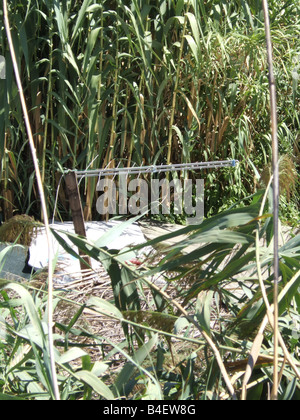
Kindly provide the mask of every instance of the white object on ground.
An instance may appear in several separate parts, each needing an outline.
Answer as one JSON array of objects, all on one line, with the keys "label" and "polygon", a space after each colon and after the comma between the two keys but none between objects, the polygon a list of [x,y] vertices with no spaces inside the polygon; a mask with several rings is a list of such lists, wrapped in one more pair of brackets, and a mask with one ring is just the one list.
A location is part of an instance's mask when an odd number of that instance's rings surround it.
[{"label": "white object on ground", "polygon": [[6,243],[0,243],[0,278],[2,278],[14,281],[23,278],[30,279],[30,274],[22,272],[24,268],[26,259],[27,258],[28,248],[23,246],[10,244]]},{"label": "white object on ground", "polygon": [[[41,269],[48,266],[48,249],[45,229],[40,229],[30,248],[30,256],[29,265],[37,269]],[[109,244],[109,249],[121,250],[133,246],[145,243],[146,241],[141,229],[138,224],[134,223],[122,232],[119,237]],[[64,250],[53,236],[52,237],[53,248],[54,256],[58,254],[58,263],[63,265],[64,271],[71,275],[80,272],[80,264],[78,259],[72,256]],[[107,222],[89,222],[85,223],[87,239],[92,242],[94,242],[98,240],[109,230],[124,223],[120,221],[111,221]],[[55,223],[50,225],[50,227],[64,232],[74,233],[74,226],[72,222],[65,223]],[[78,249],[72,243],[63,233],[59,232],[59,235],[63,237],[68,244],[78,253]],[[96,270],[100,265],[99,261],[92,260],[92,268]],[[143,249],[141,253],[146,253]]]}]

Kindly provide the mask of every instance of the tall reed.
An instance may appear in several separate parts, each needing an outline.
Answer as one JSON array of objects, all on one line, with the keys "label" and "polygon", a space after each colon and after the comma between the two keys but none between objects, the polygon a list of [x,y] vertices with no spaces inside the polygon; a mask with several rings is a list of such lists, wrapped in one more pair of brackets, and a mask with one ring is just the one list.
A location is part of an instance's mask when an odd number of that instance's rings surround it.
[{"label": "tall reed", "polygon": [[45,226],[48,250],[48,262],[49,260],[48,269],[48,348],[50,361],[51,375],[51,379],[53,390],[53,394],[58,401],[60,397],[58,386],[55,361],[54,343],[53,334],[53,276],[52,267],[53,251],[46,202],[42,179],[39,166],[31,127],[25,98],[22,84],[19,72],[17,60],[12,38],[10,28],[9,16],[8,15],[7,1],[3,0],[3,7],[5,27],[7,35],[9,47],[18,88],[27,132],[35,170],[38,187],[38,191],[40,196],[42,210],[43,220]]},{"label": "tall reed", "polygon": [[[53,211],[58,180],[65,169],[72,168],[82,169],[105,166],[114,160],[125,159],[127,165],[195,161],[235,158],[241,160],[241,178],[237,180],[230,171],[204,174],[209,192],[206,214],[212,214],[227,205],[254,192],[261,172],[270,161],[270,140],[265,134],[269,116],[267,62],[264,45],[263,11],[260,3],[215,2],[191,1],[187,2],[151,1],[144,2],[133,0],[112,2],[87,0],[83,2],[51,2],[44,0],[37,3],[13,2],[9,4],[13,34],[21,33],[21,38],[15,37],[18,59],[32,122],[40,120],[39,124],[33,124],[35,142],[38,146],[42,178],[46,180],[48,211]],[[2,184],[2,195],[6,201],[13,201],[15,211],[39,215],[38,197],[31,166],[27,158],[29,151],[13,81],[7,44],[0,15],[0,53],[7,58],[7,79],[0,81],[1,97],[0,110],[0,141]],[[299,24],[293,17],[299,13],[299,4],[272,3],[271,12],[272,34],[278,89],[279,134],[284,154],[295,160],[299,133],[299,92],[297,80],[293,78],[297,53],[296,39],[300,31]],[[87,218],[95,217],[95,185],[90,181],[81,187]],[[60,199],[59,211],[63,219],[68,217],[67,203]],[[253,184],[253,175],[259,176]]]}]

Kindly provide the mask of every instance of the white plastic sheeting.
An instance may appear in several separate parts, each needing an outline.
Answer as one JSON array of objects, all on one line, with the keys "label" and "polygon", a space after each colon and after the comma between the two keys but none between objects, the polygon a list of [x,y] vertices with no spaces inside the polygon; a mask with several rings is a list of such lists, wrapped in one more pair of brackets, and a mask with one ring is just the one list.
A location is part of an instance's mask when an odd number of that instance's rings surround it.
[{"label": "white plastic sheeting", "polygon": [[[119,236],[115,235],[115,238],[106,245],[109,249],[121,250],[147,242],[138,224],[134,223],[127,227]],[[48,266],[48,247],[45,229],[40,229],[37,236],[33,241],[30,247],[30,254],[29,265],[38,270]],[[69,275],[71,280],[73,273],[80,273],[80,264],[79,260],[68,253],[64,249],[52,235],[52,243],[54,256],[59,256],[57,261],[63,272]],[[85,224],[86,228],[86,233],[87,239],[91,242],[96,242],[106,233],[113,228],[117,229],[124,222],[118,221],[110,221],[108,222],[88,222]],[[78,253],[78,249],[72,243],[63,232],[74,233],[74,227],[72,222],[68,223],[56,223],[51,225],[64,240]],[[99,262],[92,259],[92,268],[96,270],[101,266]],[[137,258],[140,255],[136,253]]]}]

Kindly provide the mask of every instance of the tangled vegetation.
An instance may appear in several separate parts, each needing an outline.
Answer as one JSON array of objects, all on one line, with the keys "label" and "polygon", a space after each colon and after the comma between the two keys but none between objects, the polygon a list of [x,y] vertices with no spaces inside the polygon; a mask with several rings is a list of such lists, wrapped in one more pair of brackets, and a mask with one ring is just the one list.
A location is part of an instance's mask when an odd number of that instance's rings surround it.
[{"label": "tangled vegetation", "polygon": [[[271,150],[269,115],[268,69],[266,55],[263,12],[260,1],[173,1],[169,0],[81,1],[13,1],[9,3],[11,25],[40,165],[48,199],[49,213],[53,212],[56,193],[60,178],[66,169],[91,169],[109,166],[141,164],[180,163],[226,159],[240,160],[240,171],[204,172],[206,188],[210,193],[206,199],[206,215],[211,215],[252,194],[262,183],[260,176],[270,164]],[[20,104],[14,80],[11,60],[0,12],[0,54],[6,58],[7,78],[0,81],[0,140],[2,205],[6,219],[16,212],[40,217],[39,201]],[[299,52],[299,4],[291,1],[272,1],[270,7],[278,99],[280,155],[288,158],[295,170],[299,162],[299,94],[297,73]],[[95,204],[96,196],[94,180],[88,180],[82,188],[86,220],[96,218]],[[291,216],[299,202],[299,182],[290,195],[292,203],[283,198],[283,216],[289,215],[290,222],[296,219]],[[64,221],[68,216],[68,204],[62,191],[59,202],[59,211]]]}]

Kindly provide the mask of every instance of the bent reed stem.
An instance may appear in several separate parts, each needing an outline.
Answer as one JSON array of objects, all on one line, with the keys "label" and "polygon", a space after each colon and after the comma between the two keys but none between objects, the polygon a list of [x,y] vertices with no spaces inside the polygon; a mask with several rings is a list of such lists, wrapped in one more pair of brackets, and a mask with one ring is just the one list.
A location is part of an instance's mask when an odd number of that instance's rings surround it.
[{"label": "bent reed stem", "polygon": [[51,238],[46,202],[41,174],[38,161],[30,122],[25,98],[19,71],[14,47],[11,34],[8,12],[7,0],[3,0],[3,5],[4,19],[10,52],[14,69],[16,81],[18,88],[27,132],[36,176],[41,203],[43,216],[47,239],[48,249],[48,309],[48,330],[49,352],[53,390],[56,400],[60,400],[56,371],[54,351],[53,336],[53,275],[51,262],[53,258]]}]

